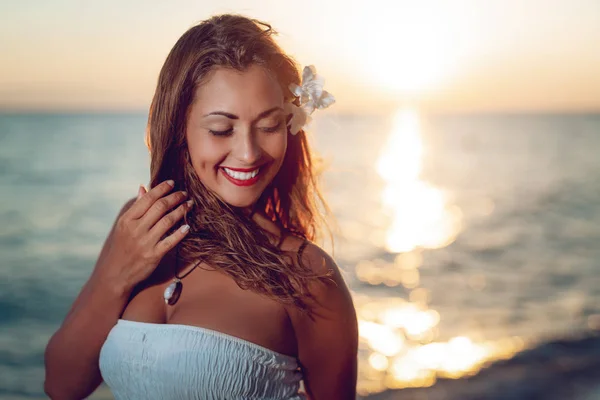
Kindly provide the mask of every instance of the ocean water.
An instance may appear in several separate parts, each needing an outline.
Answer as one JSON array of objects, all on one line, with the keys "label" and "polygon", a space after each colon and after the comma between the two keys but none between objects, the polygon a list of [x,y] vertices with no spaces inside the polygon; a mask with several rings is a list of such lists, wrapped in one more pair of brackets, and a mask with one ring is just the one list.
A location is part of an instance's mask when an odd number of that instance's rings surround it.
[{"label": "ocean water", "polygon": [[[504,359],[480,374],[480,398],[491,398],[499,379],[487,378],[490,371],[517,376],[521,395],[496,398],[545,398],[527,395],[538,382],[567,378],[583,392],[590,387],[587,371],[600,366],[600,345],[596,337],[600,322],[600,115],[460,115],[426,116],[408,108],[386,117],[329,114],[316,120],[311,128],[312,141],[324,160],[323,190],[335,217],[333,253],[353,293],[360,323],[359,394],[371,395],[397,388],[431,386],[434,382],[473,375],[492,362]],[[48,339],[57,328],[79,290],[88,277],[113,220],[123,203],[136,194],[138,183],[148,184],[148,154],[143,142],[146,117],[142,114],[38,115],[0,115],[0,399],[43,398],[43,352]],[[539,353],[549,354],[565,374],[539,366]],[[100,389],[94,398],[110,398],[108,391]],[[527,373],[541,370],[542,378]],[[325,249],[332,252],[331,243],[325,242]]]}]

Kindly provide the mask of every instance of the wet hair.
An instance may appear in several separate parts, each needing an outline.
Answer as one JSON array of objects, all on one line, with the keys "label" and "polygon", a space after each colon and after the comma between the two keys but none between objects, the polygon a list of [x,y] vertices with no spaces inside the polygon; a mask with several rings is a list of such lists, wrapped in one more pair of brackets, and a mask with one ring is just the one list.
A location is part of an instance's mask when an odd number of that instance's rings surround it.
[{"label": "wet hair", "polygon": [[152,187],[167,179],[175,180],[175,190],[186,190],[190,199],[194,200],[194,207],[185,219],[192,229],[178,246],[177,263],[184,265],[201,261],[231,276],[240,288],[254,291],[287,305],[294,305],[302,311],[310,311],[307,301],[311,296],[309,286],[313,280],[327,280],[332,272],[319,273],[302,262],[302,251],[307,243],[316,239],[325,220],[328,208],[318,189],[316,168],[305,132],[301,130],[295,135],[289,135],[288,145],[281,168],[254,206],[254,212],[262,213],[280,228],[282,233],[294,235],[305,240],[299,251],[291,252],[281,250],[270,235],[241,210],[228,204],[206,188],[196,174],[191,162],[185,134],[187,119],[197,89],[216,68],[227,68],[244,71],[253,65],[259,65],[274,76],[281,86],[286,102],[294,98],[288,87],[292,83],[300,84],[300,75],[295,62],[274,42],[273,35],[277,33],[266,23],[238,15],[227,14],[215,16],[192,27],[178,40],[168,55],[159,75],[157,86],[150,108],[146,136],[146,142],[151,158],[150,174]]}]

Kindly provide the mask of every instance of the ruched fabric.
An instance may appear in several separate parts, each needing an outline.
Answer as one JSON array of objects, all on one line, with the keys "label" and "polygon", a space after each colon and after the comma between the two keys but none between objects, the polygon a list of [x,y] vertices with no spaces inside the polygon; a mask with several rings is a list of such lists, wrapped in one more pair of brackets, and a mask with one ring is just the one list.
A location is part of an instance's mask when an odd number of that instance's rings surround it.
[{"label": "ruched fabric", "polygon": [[99,364],[103,379],[111,390],[116,400],[171,399],[185,400],[190,399],[245,399],[300,400],[306,397],[298,391],[302,377],[296,358],[281,354],[245,340],[213,330],[185,325],[137,322],[120,319],[110,332],[101,350]]}]

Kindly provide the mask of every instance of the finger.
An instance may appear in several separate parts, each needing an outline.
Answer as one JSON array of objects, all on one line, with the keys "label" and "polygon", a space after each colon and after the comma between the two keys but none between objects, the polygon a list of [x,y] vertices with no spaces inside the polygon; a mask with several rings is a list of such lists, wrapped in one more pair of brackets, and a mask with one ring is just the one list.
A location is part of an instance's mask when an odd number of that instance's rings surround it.
[{"label": "finger", "polygon": [[174,182],[171,180],[165,181],[157,185],[149,191],[141,196],[139,200],[135,202],[133,206],[124,214],[126,218],[133,219],[137,219],[141,218],[156,201],[172,190],[174,186]]},{"label": "finger", "polygon": [[188,199],[188,201],[180,205],[177,208],[161,218],[154,224],[149,233],[151,239],[153,243],[157,243],[175,224],[181,220],[192,207],[192,201]]},{"label": "finger", "polygon": [[189,225],[184,225],[178,229],[172,234],[157,243],[155,249],[157,256],[162,257],[169,251],[175,247],[189,232]]},{"label": "finger", "polygon": [[139,200],[147,191],[144,186],[145,185],[140,185],[138,191],[137,200]]},{"label": "finger", "polygon": [[187,199],[187,192],[179,191],[161,198],[156,201],[145,214],[139,220],[139,229],[145,232],[150,230],[164,216]]}]

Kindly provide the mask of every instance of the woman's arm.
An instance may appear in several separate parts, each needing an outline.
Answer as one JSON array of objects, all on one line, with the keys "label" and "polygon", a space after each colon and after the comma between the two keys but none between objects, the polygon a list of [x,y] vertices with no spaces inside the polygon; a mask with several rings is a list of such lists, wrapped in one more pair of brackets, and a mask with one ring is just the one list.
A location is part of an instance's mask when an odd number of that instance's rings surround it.
[{"label": "woman's arm", "polygon": [[312,302],[314,314],[312,318],[294,309],[288,309],[298,344],[298,356],[303,371],[305,390],[311,400],[354,400],[356,396],[358,333],[357,317],[350,293],[337,266],[332,258],[316,245],[309,244],[303,253],[302,260],[316,272],[322,273],[330,269],[334,272],[332,278],[335,283],[315,283],[311,288],[311,292],[315,297],[315,302]]},{"label": "woman's arm", "polygon": [[[129,298],[130,290],[119,283],[104,279],[96,274],[97,267],[106,256],[107,250],[113,239],[116,220],[101,250],[93,274],[83,287],[64,320],[60,328],[51,338],[45,350],[45,358],[46,376],[44,387],[46,394],[53,399],[80,399],[88,396],[99,386],[102,380],[98,365],[98,358],[100,350],[110,330],[116,323]],[[117,219],[134,203],[133,199],[126,203],[121,210]]]},{"label": "woman's arm", "polygon": [[163,240],[160,240],[163,234],[184,216],[189,207],[184,204],[169,212],[175,206],[182,202],[186,197],[179,191],[163,198],[173,187],[165,183],[162,183],[137,199],[128,201],[120,212],[105,242],[91,277],[85,284],[58,331],[51,338],[46,348],[45,355],[46,376],[44,386],[45,393],[53,399],[81,399],[91,394],[102,381],[98,363],[100,350],[110,331],[122,313],[134,288],[152,273],[164,255],[187,234],[178,230]]}]

